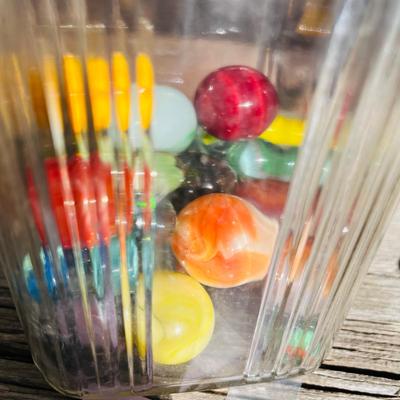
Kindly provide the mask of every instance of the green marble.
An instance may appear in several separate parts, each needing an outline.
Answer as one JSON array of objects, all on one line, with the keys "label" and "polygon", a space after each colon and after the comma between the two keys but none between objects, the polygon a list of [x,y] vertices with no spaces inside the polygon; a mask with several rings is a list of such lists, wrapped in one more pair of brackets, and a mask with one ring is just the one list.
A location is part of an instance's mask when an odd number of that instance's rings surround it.
[{"label": "green marble", "polygon": [[286,181],[289,181],[293,173],[297,157],[298,149],[293,147],[287,148],[283,148],[270,144],[258,139],[254,140],[242,141],[234,144],[229,150],[227,154],[228,161],[231,166],[240,176],[259,179],[274,178]]}]

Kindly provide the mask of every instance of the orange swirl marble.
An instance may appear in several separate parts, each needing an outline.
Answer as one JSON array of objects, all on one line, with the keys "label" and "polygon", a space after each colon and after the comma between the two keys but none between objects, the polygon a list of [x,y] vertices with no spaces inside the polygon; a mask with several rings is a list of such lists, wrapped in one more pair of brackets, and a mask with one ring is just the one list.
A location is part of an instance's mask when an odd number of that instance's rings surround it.
[{"label": "orange swirl marble", "polygon": [[278,230],[278,223],[264,215],[248,202],[238,197],[226,194],[210,194],[198,198],[187,205],[178,215],[176,228],[171,241],[173,252],[188,274],[203,284],[211,287],[224,288],[239,286],[246,283],[263,279],[268,270]]}]

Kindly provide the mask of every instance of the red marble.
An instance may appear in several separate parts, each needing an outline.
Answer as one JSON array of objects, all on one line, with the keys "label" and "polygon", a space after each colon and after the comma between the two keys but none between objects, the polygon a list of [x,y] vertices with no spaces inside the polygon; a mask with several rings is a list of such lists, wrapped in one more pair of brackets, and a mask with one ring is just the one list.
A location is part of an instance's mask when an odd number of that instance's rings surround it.
[{"label": "red marble", "polygon": [[45,161],[45,169],[48,193],[50,204],[57,227],[61,243],[63,247],[69,248],[72,246],[72,242],[65,208],[63,204],[74,204],[74,202],[71,195],[67,196],[64,193],[61,182],[61,169],[56,158],[50,158]]},{"label": "red marble", "polygon": [[40,239],[43,244],[47,244],[45,229],[42,217],[38,199],[38,195],[32,171],[28,168],[25,173],[27,189],[27,193],[29,202],[31,209],[34,222]]},{"label": "red marble", "polygon": [[115,215],[115,204],[113,190],[113,182],[111,172],[111,166],[108,164],[101,161],[98,153],[92,154],[90,159],[91,165],[91,172],[96,193],[97,201],[97,212],[99,223],[99,230],[100,236],[105,243],[109,243],[112,236],[116,234]]},{"label": "red marble", "polygon": [[249,201],[265,214],[272,217],[280,218],[284,210],[289,188],[289,183],[273,179],[253,179],[240,182],[236,187],[235,194]]},{"label": "red marble", "polygon": [[78,229],[81,245],[90,248],[97,244],[97,205],[91,170],[90,163],[79,156],[74,156],[69,160],[68,165],[69,174],[72,193],[75,205],[75,213],[77,221]]},{"label": "red marble", "polygon": [[254,69],[244,66],[229,66],[218,69],[210,74],[201,82],[196,91],[194,103],[199,123],[208,133],[223,140],[232,141],[245,138],[253,138],[259,136],[270,124],[276,116],[278,108],[278,99],[275,89],[266,76]]},{"label": "red marble", "polygon": [[[66,191],[62,184],[60,164],[56,158],[49,158],[44,162],[49,200],[62,245],[65,248],[72,248],[71,224],[76,222],[81,246],[90,248],[98,244],[99,237],[107,244],[116,231],[115,220],[115,207],[111,167],[100,160],[97,154],[93,154],[90,160],[85,160],[78,156],[73,156],[68,160],[65,173],[68,178]],[[26,172],[28,196],[34,221],[40,238],[43,244],[47,242],[37,189],[31,171]],[[131,171],[125,171],[127,184],[127,220],[131,221],[132,200],[131,187]],[[68,214],[75,215],[76,221],[68,219]],[[127,224],[129,230],[131,224]]]}]

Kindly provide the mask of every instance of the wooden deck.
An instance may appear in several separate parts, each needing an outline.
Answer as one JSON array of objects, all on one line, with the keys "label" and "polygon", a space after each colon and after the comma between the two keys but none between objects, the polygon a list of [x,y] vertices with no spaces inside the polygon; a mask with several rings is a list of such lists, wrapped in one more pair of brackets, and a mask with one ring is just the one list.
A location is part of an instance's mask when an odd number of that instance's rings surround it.
[{"label": "wooden deck", "polygon": [[[385,238],[344,324],[337,336],[333,347],[319,370],[303,378],[303,383],[298,395],[299,400],[335,400],[339,399],[360,400],[383,399],[400,399],[400,270],[398,264],[400,253],[400,208]],[[10,297],[5,279],[0,275],[0,398],[10,400],[49,400],[66,398],[57,393],[48,386],[32,362],[27,344]],[[178,394],[164,397],[175,400],[222,400],[226,395],[226,390],[212,392]]]}]

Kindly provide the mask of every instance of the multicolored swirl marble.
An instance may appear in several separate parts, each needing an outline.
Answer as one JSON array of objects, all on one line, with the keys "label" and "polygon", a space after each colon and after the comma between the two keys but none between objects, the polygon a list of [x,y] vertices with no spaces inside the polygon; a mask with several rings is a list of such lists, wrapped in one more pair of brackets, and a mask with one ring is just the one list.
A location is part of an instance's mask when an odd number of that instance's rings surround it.
[{"label": "multicolored swirl marble", "polygon": [[171,244],[175,256],[189,274],[204,285],[221,288],[235,287],[246,283],[263,279],[267,273],[278,230],[278,223],[264,215],[248,202],[235,196],[227,194],[211,194],[200,197],[189,204],[178,214],[176,228],[172,237]]}]

